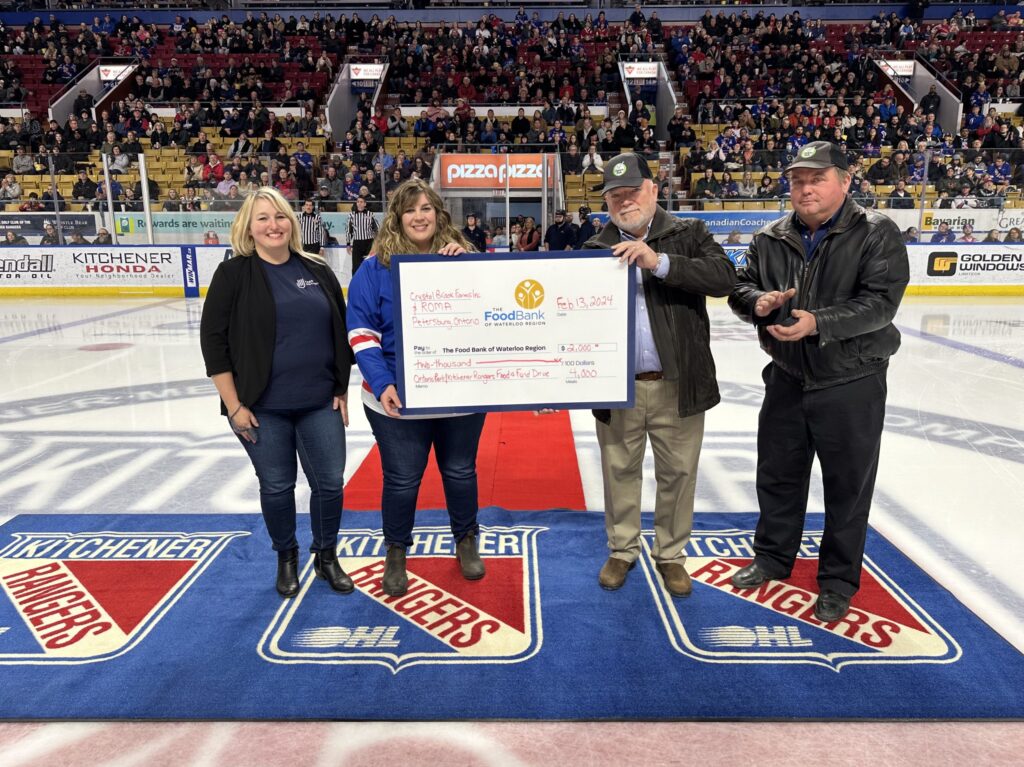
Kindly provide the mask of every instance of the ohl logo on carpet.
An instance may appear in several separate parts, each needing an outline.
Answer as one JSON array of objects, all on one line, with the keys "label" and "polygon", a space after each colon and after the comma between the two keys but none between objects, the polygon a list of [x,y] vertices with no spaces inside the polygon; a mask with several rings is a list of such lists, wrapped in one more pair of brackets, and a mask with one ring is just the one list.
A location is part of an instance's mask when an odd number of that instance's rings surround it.
[{"label": "ohl logo on carpet", "polygon": [[11,534],[11,540],[0,552],[0,627],[0,664],[83,663],[105,660],[123,654],[139,643],[232,539],[250,534],[246,532],[193,533],[131,532],[68,533],[64,532],[20,532]]},{"label": "ohl logo on carpet", "polygon": [[380,530],[342,530],[338,545],[339,562],[357,585],[352,600],[339,607],[337,597],[318,583],[309,565],[303,573],[301,594],[281,607],[260,643],[259,655],[272,663],[375,664],[397,671],[419,664],[517,663],[536,655],[543,643],[536,536],[548,528],[531,526],[481,527],[479,547],[488,571],[484,580],[468,582],[461,576],[450,531],[443,526],[417,528],[412,546],[407,550],[408,592],[399,597],[387,596],[382,589],[385,550]]},{"label": "ohl logo on carpet", "polygon": [[[672,644],[676,651],[700,661],[716,663],[803,663],[827,666],[837,671],[848,664],[953,663],[963,654],[956,641],[875,563],[865,557],[860,588],[845,619],[826,625],[814,618],[813,607],[819,591],[816,580],[821,532],[805,532],[792,574],[785,581],[769,581],[757,589],[737,590],[730,583],[731,576],[753,558],[752,531],[721,530],[694,532],[688,548],[687,568],[695,584],[701,584],[701,610],[683,609],[659,588],[652,588],[660,605],[662,618]],[[653,533],[645,531],[647,573],[654,571],[649,552]]]}]

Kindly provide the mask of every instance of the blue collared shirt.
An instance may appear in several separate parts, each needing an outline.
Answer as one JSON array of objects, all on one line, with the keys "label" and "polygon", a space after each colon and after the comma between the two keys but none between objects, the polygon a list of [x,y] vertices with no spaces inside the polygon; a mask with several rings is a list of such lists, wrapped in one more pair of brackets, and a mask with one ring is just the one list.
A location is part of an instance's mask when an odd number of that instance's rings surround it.
[{"label": "blue collared shirt", "polygon": [[811,261],[818,246],[828,233],[840,216],[846,203],[844,199],[844,203],[836,213],[820,225],[814,233],[801,221],[798,215],[794,214],[795,227],[800,234],[805,248],[805,258],[807,262]]},{"label": "blue collared shirt", "polygon": [[[650,318],[647,309],[643,284],[642,270],[639,266],[636,270],[636,291],[635,326],[636,330],[634,363],[636,373],[661,371],[662,367],[659,355],[654,341]],[[661,254],[659,258],[658,266],[651,272],[656,278],[663,279],[668,273],[670,264],[667,256]],[[638,238],[620,229],[620,241],[628,241],[646,238],[649,234],[650,224],[643,238]]]}]

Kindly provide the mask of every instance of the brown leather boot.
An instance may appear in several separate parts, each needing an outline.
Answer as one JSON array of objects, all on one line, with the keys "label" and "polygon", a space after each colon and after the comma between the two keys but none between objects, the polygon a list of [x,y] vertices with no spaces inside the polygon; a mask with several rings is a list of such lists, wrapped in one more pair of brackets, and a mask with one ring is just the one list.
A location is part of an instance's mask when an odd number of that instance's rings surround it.
[{"label": "brown leather boot", "polygon": [[625,560],[613,557],[609,557],[599,573],[599,583],[602,588],[606,590],[616,590],[622,587],[626,579],[628,572],[635,567],[635,561],[630,562]]},{"label": "brown leather boot", "polygon": [[658,571],[662,576],[666,590],[674,597],[687,597],[691,595],[692,591],[692,580],[682,564],[676,563],[658,563],[656,566]]}]

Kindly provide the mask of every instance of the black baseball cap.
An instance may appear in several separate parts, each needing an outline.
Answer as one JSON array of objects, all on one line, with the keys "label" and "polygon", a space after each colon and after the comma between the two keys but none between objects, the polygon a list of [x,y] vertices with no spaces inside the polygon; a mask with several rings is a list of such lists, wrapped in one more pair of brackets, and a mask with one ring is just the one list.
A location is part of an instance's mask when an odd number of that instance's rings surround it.
[{"label": "black baseball cap", "polygon": [[639,187],[645,179],[653,180],[652,174],[646,160],[634,153],[622,153],[612,158],[606,162],[604,170],[603,185],[600,192],[604,194],[614,189],[624,187]]},{"label": "black baseball cap", "polygon": [[822,169],[834,167],[844,170],[848,170],[848,161],[845,153],[838,145],[825,141],[815,141],[805,145],[797,152],[797,156],[786,168],[786,173],[795,168],[803,168]]}]

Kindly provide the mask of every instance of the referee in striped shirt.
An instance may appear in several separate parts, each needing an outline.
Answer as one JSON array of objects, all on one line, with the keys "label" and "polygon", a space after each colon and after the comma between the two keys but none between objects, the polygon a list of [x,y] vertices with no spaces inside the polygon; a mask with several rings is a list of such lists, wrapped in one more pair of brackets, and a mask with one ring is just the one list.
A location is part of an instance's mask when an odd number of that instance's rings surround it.
[{"label": "referee in striped shirt", "polygon": [[369,253],[379,228],[375,215],[368,210],[365,198],[358,197],[348,218],[348,242],[352,257],[352,275],[354,276],[364,259]]},{"label": "referee in striped shirt", "polygon": [[326,243],[327,229],[319,213],[314,211],[314,203],[311,199],[304,202],[299,220],[303,251],[318,255]]}]

